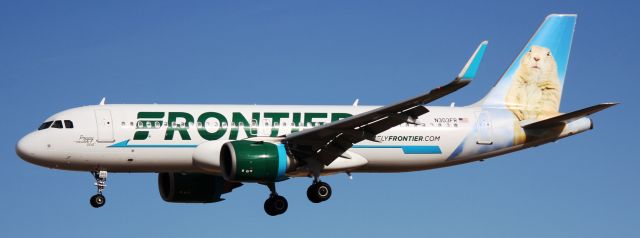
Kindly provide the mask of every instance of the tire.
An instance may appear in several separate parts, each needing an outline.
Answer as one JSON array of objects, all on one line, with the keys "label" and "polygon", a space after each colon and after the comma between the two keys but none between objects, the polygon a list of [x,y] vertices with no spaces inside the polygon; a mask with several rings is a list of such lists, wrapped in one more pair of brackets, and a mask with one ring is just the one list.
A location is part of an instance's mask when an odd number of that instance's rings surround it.
[{"label": "tire", "polygon": [[275,196],[272,202],[273,205],[273,209],[277,212],[278,215],[282,214],[286,212],[288,208],[288,201],[282,196]]},{"label": "tire", "polygon": [[266,213],[271,216],[274,216],[279,215],[285,213],[288,208],[288,204],[287,199],[283,197],[278,195],[277,196],[273,196],[266,200],[264,204],[264,208]]},{"label": "tire", "polygon": [[328,200],[331,196],[332,195],[332,191],[330,185],[324,182],[318,182],[317,185],[316,193],[321,202]]},{"label": "tire", "polygon": [[319,203],[328,200],[331,196],[332,192],[331,188],[328,183],[322,182],[312,184],[308,189],[307,192],[307,196],[310,201],[314,203]]},{"label": "tire", "polygon": [[95,208],[99,208],[103,206],[106,202],[106,198],[101,194],[96,194],[90,198],[90,202],[91,206]]},{"label": "tire", "polygon": [[310,201],[314,203],[319,203],[321,202],[319,198],[315,195],[317,190],[316,188],[316,184],[313,184],[309,186],[307,190],[307,196]]},{"label": "tire", "polygon": [[273,197],[272,199],[271,197],[267,199],[264,204],[264,209],[267,214],[271,216],[275,216],[278,215],[274,210],[272,206],[273,201],[272,203]]}]

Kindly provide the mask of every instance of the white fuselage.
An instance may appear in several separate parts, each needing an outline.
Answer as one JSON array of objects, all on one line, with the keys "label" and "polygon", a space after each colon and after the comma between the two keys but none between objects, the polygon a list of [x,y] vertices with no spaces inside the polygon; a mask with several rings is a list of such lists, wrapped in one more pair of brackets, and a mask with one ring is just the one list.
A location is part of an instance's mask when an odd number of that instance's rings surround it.
[{"label": "white fuselage", "polygon": [[[17,150],[21,157],[32,163],[47,167],[66,170],[128,172],[208,172],[194,165],[193,158],[196,147],[204,142],[238,140],[250,137],[280,137],[296,131],[316,126],[376,108],[372,106],[311,106],[215,105],[172,105],[145,104],[141,105],[104,105],[88,106],[70,109],[51,116],[45,122],[70,120],[74,128],[49,128],[33,132],[26,136],[18,143]],[[414,171],[447,166],[474,161],[543,143],[589,129],[591,125],[589,119],[579,120],[568,125],[553,138],[544,138],[531,143],[513,145],[513,123],[509,111],[502,109],[489,109],[478,107],[426,107],[431,111],[418,118],[415,124],[401,124],[377,135],[375,141],[363,141],[355,145],[347,152],[364,162],[350,166],[351,161],[341,158],[334,161],[336,171],[369,172],[391,172]],[[287,176],[303,176],[306,174],[288,170]],[[326,173],[332,172],[332,164],[327,167]]]}]

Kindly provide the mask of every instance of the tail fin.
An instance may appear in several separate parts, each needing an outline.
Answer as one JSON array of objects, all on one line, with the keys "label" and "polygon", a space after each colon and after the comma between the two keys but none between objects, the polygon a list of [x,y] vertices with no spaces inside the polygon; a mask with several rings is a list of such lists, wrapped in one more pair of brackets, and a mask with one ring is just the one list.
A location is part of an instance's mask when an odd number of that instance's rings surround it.
[{"label": "tail fin", "polygon": [[573,14],[550,14],[544,21],[520,53],[490,92],[479,103],[485,107],[509,108],[520,121],[530,119],[541,120],[558,114],[563,86],[577,15]]}]

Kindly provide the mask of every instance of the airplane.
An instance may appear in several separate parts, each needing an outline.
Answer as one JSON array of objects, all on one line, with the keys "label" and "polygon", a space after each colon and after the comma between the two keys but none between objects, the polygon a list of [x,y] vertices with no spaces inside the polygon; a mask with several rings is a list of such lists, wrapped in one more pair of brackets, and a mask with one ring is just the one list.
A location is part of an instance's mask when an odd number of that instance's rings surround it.
[{"label": "airplane", "polygon": [[272,216],[284,214],[288,207],[288,201],[276,191],[276,183],[290,178],[307,177],[312,181],[307,190],[308,199],[315,204],[326,201],[333,195],[330,185],[321,181],[321,177],[335,174],[408,172],[440,168],[473,162],[537,146],[593,129],[593,122],[588,116],[618,103],[603,103],[567,113],[558,112],[577,15],[573,14],[550,14],[543,22],[488,94],[477,102],[467,106],[431,106],[427,104],[467,86],[476,75],[488,43],[484,41],[480,44],[454,80],[447,84],[406,100],[385,106],[360,106],[357,100],[353,105],[217,105],[107,104],[104,98],[99,104],[68,109],[46,119],[39,128],[20,139],[16,146],[16,154],[25,161],[48,168],[76,171],[88,171],[94,176],[97,193],[90,198],[90,204],[97,208],[106,204],[104,193],[108,172],[158,173],[158,187],[161,198],[166,202],[183,203],[212,203],[224,200],[223,195],[246,183],[256,183],[268,186],[270,193],[264,204],[265,213]]}]

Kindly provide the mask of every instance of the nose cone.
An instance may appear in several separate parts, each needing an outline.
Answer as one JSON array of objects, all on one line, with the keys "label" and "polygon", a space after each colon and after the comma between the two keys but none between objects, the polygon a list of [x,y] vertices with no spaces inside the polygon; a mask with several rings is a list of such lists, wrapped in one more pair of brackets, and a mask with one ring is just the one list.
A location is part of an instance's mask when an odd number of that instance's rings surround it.
[{"label": "nose cone", "polygon": [[34,133],[30,133],[19,140],[16,146],[16,152],[19,157],[28,162],[36,164],[39,164],[37,156],[38,156],[38,151],[37,142]]}]

